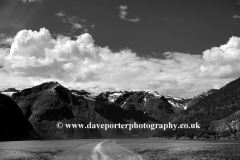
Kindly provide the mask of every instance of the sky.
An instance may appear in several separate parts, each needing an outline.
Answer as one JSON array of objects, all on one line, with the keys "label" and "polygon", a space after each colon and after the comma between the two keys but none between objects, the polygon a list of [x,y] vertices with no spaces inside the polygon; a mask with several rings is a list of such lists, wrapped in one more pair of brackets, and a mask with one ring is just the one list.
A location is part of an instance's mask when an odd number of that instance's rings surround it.
[{"label": "sky", "polygon": [[12,87],[19,88],[30,87],[48,81],[57,81],[67,87],[78,89],[94,89],[99,91],[108,89],[112,90],[129,89],[140,89],[155,90],[162,94],[183,97],[194,96],[209,89],[221,87],[240,76],[240,1],[234,0],[106,0],[0,0],[0,89]]}]

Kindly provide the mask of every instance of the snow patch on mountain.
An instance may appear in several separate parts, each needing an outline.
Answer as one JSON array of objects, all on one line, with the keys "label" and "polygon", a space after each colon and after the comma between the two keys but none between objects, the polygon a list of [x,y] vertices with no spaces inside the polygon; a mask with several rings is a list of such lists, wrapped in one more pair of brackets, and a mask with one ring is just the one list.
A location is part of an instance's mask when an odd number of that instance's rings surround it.
[{"label": "snow patch on mountain", "polygon": [[191,97],[187,98],[187,97],[182,98],[178,97],[166,96],[165,97],[171,105],[185,110],[187,109],[188,105],[193,98]]},{"label": "snow patch on mountain", "polygon": [[108,99],[109,101],[114,102],[115,102],[116,99],[124,93],[120,93],[116,92],[117,93],[109,94]]},{"label": "snow patch on mountain", "polygon": [[20,90],[18,90],[14,88],[7,88],[9,89],[5,89],[1,91],[0,92],[1,93],[10,97],[15,93],[19,91]]},{"label": "snow patch on mountain", "polygon": [[[151,90],[135,89],[120,90],[110,91],[110,90],[105,88],[105,91],[97,91],[93,89],[90,91],[84,91],[88,93],[84,95],[80,95],[82,96],[86,99],[96,100],[94,99],[101,94],[103,94],[102,96],[106,98],[109,102],[115,103],[117,99],[122,98],[128,94],[140,94],[140,97],[138,98],[142,99],[142,105],[145,106],[147,105],[149,97],[150,98],[158,98],[165,97],[167,100],[173,107],[185,110],[194,103],[195,103],[196,99],[201,98],[210,94],[214,92],[215,91],[214,89],[203,92],[197,96],[193,97],[175,97],[167,95],[164,95],[160,94],[156,91]],[[121,108],[125,105],[128,100],[128,98],[126,98],[123,103],[122,102]],[[76,96],[79,96],[79,93],[74,93],[74,92],[72,93]],[[95,87],[98,88],[100,87]]]},{"label": "snow patch on mountain", "polygon": [[15,93],[17,92],[0,92],[1,93],[10,97]]},{"label": "snow patch on mountain", "polygon": [[126,100],[121,106],[122,109],[123,107],[126,103]]}]

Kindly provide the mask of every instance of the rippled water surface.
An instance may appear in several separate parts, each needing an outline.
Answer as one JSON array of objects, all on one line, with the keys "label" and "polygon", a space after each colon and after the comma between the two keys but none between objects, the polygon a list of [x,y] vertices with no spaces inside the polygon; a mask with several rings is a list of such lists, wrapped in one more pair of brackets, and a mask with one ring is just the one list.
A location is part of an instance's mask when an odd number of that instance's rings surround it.
[{"label": "rippled water surface", "polygon": [[159,159],[168,160],[240,160],[240,141],[215,140],[168,140],[148,139],[150,140],[142,139],[136,140],[118,140],[118,144],[124,147],[132,150],[142,156],[146,160],[161,160]]}]

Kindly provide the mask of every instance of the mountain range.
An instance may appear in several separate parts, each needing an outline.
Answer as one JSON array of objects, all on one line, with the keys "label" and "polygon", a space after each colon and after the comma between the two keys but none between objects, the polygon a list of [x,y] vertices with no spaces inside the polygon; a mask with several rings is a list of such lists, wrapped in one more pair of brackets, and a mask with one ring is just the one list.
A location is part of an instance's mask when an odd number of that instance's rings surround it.
[{"label": "mountain range", "polygon": [[[181,137],[214,138],[226,137],[230,138],[239,139],[240,99],[240,78],[236,80],[219,89],[212,89],[202,93],[195,97],[183,98],[162,95],[155,91],[149,90],[131,90],[105,91],[98,93],[90,92],[83,90],[79,90],[69,89],[54,81],[41,84],[33,87],[20,90],[12,88],[1,91],[1,106],[4,115],[9,115],[7,119],[15,120],[19,116],[25,123],[17,124],[30,131],[31,135],[26,134],[13,136],[13,139],[11,136],[12,130],[5,127],[3,134],[8,136],[0,140],[19,139],[60,139],[83,138],[110,138],[133,137],[150,137],[154,136],[163,137],[173,137],[177,138]],[[201,129],[194,129],[160,130],[153,131],[145,129],[134,129],[130,131],[127,129],[110,129],[106,131],[103,129],[65,129],[67,128],[58,129],[55,125],[59,122],[69,124],[73,123],[86,125],[90,123],[97,124],[131,124],[135,122],[140,124],[145,123],[166,123],[170,122],[179,124],[184,123],[200,123]],[[3,103],[2,97],[8,98],[9,103]],[[12,105],[16,108],[12,111],[3,108],[10,108]],[[12,116],[11,112],[14,112],[17,116]]]}]

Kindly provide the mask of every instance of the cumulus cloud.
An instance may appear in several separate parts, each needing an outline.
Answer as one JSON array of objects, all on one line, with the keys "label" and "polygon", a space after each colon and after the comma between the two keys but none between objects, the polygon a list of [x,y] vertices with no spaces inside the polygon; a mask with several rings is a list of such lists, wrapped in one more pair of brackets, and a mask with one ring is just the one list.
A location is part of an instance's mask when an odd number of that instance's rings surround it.
[{"label": "cumulus cloud", "polygon": [[129,19],[125,17],[128,15],[127,9],[128,9],[127,5],[120,5],[118,8],[120,9],[119,16],[120,18],[131,22],[139,22],[140,21],[139,17],[133,18],[135,19]]},{"label": "cumulus cloud", "polygon": [[236,37],[231,37],[227,43],[228,44],[222,45],[219,47],[214,47],[210,49],[203,52],[203,58],[204,62],[202,66],[201,67],[201,71],[205,74],[209,76],[214,76],[220,78],[237,78],[240,72],[240,38]]},{"label": "cumulus cloud", "polygon": [[0,34],[0,47],[2,47],[9,48],[11,44],[12,44],[14,39],[12,38],[14,37],[9,37],[4,34]]},{"label": "cumulus cloud", "polygon": [[240,76],[240,38],[236,37],[231,37],[227,43],[219,47],[214,47],[208,50],[204,51],[202,55],[193,55],[175,52],[167,52],[163,54],[163,58],[144,58],[139,56],[129,49],[124,49],[117,52],[113,52],[107,47],[101,47],[94,44],[94,39],[90,34],[86,33],[78,36],[76,40],[72,40],[70,37],[62,36],[53,39],[49,31],[42,27],[40,31],[24,30],[19,31],[15,37],[10,49],[0,49],[0,63],[2,67],[0,70],[0,78],[7,80],[2,82],[0,86],[9,86],[8,79],[11,79],[12,85],[21,86],[24,84],[34,85],[51,80],[56,80],[66,86],[70,86],[74,88],[80,88],[84,89],[99,86],[103,88],[128,89],[152,89],[164,94],[168,94],[178,96],[192,96],[211,88],[222,86],[228,82]]}]

